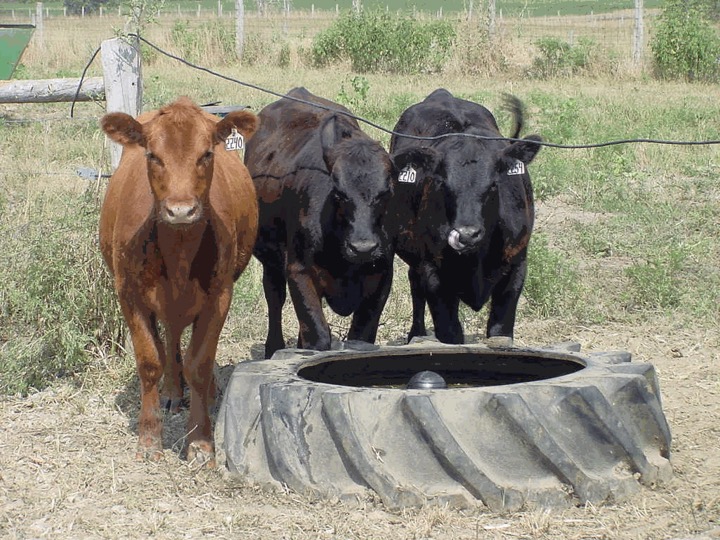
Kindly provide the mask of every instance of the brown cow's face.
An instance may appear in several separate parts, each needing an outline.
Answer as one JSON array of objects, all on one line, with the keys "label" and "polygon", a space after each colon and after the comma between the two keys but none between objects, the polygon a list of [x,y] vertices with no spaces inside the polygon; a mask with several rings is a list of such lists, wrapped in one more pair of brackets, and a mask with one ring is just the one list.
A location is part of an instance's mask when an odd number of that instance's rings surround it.
[{"label": "brown cow's face", "polygon": [[128,115],[121,113],[112,113],[104,116],[101,123],[104,131],[115,141],[126,146],[138,145],[144,148],[147,165],[147,176],[155,199],[158,219],[172,226],[186,227],[201,221],[209,201],[209,193],[213,176],[216,152],[224,152],[222,145],[234,127],[248,139],[257,128],[257,118],[251,113],[244,110],[232,113],[218,123],[206,116],[200,109],[187,99],[182,99],[162,109],[146,123],[141,124]]},{"label": "brown cow's face", "polygon": [[209,193],[214,167],[214,145],[210,130],[199,128],[193,134],[191,126],[179,126],[173,131],[169,127],[159,132],[159,136],[149,137],[146,148],[147,170],[151,189],[155,198],[158,218],[169,225],[182,227],[191,225],[202,219],[204,207],[208,204]]}]

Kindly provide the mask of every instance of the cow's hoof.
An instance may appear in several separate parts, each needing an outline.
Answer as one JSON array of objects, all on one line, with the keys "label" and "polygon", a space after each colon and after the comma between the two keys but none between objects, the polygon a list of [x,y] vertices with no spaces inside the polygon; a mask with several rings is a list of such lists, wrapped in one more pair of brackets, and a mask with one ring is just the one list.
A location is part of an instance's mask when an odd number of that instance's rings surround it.
[{"label": "cow's hoof", "polygon": [[506,336],[493,336],[487,338],[486,343],[488,347],[493,348],[509,348],[513,346],[513,338]]},{"label": "cow's hoof", "polygon": [[173,398],[173,399],[161,396],[160,400],[160,404],[161,410],[167,411],[172,414],[176,414],[180,412],[182,402],[182,398]]},{"label": "cow's hoof", "polygon": [[164,454],[162,448],[144,447],[138,444],[138,449],[135,457],[136,461],[145,462],[156,462],[160,461],[164,458]]},{"label": "cow's hoof", "polygon": [[204,467],[209,468],[216,468],[215,452],[212,443],[205,441],[193,441],[188,445],[187,454],[187,459],[190,464],[196,467],[200,468]]}]

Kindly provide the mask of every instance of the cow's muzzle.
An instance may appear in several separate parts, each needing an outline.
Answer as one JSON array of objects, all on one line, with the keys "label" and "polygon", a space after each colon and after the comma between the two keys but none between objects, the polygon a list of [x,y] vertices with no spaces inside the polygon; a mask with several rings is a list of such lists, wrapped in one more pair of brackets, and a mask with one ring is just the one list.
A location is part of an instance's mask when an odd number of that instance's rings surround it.
[{"label": "cow's muzzle", "polygon": [[166,201],[161,206],[160,218],[169,225],[178,226],[185,226],[194,224],[202,217],[202,205],[197,199],[179,202],[180,201]]},{"label": "cow's muzzle", "polygon": [[451,230],[448,236],[448,244],[455,250],[462,253],[474,249],[480,242],[482,238],[482,230],[478,228],[466,227],[458,227],[458,228]]}]

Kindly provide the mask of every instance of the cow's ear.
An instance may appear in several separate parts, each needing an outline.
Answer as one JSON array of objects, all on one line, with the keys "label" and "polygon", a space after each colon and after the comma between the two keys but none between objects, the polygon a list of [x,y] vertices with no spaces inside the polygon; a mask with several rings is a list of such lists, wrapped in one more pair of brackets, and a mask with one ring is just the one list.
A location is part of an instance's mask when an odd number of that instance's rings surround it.
[{"label": "cow's ear", "polygon": [[109,113],[103,116],[100,122],[102,130],[106,133],[111,140],[124,146],[136,144],[144,147],[146,144],[146,139],[143,130],[143,126],[131,116],[125,113],[114,112],[116,113]]},{"label": "cow's ear", "polygon": [[412,148],[394,155],[392,159],[398,171],[401,171],[408,166],[418,170],[421,169],[431,173],[435,172],[441,160],[440,154],[431,148]]},{"label": "cow's ear", "polygon": [[244,110],[234,111],[228,114],[221,120],[217,123],[215,132],[216,144],[224,143],[227,138],[232,132],[235,129],[242,134],[245,141],[249,140],[257,130],[260,124],[259,118],[252,112]]},{"label": "cow's ear", "polygon": [[340,118],[336,115],[331,115],[322,124],[320,128],[320,139],[324,160],[329,171],[332,171],[337,155],[334,148],[341,141],[351,138],[353,133],[350,125],[345,120]]},{"label": "cow's ear", "polygon": [[498,171],[502,171],[513,170],[519,160],[522,164],[527,165],[535,158],[541,147],[542,138],[537,135],[531,135],[521,140],[513,143],[505,148],[501,153],[497,162],[497,167]]}]

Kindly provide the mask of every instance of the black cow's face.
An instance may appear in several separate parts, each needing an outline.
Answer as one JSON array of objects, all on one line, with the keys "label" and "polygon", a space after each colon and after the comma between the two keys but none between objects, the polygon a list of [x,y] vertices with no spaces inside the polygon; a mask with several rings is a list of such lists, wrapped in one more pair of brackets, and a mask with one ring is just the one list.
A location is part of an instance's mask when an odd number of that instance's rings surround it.
[{"label": "black cow's face", "polygon": [[[434,237],[441,237],[455,252],[464,253],[478,250],[498,220],[499,206],[498,184],[506,179],[508,174],[527,174],[526,166],[535,157],[539,146],[530,139],[509,145],[488,145],[485,141],[463,137],[448,137],[432,148],[413,148],[395,156],[394,161],[400,173],[398,180],[398,189],[412,189],[421,193],[422,202],[418,207],[420,212],[432,214],[431,220],[435,229]],[[409,180],[414,177],[414,186]]]},{"label": "black cow's face", "polygon": [[388,154],[379,143],[366,137],[342,131],[334,122],[329,122],[323,132],[324,157],[332,178],[335,213],[343,239],[342,256],[350,262],[369,262],[385,256],[388,251],[389,238],[385,226],[385,218],[392,188],[393,165]]},{"label": "black cow's face", "polygon": [[335,161],[331,173],[334,199],[337,219],[341,222],[341,228],[344,232],[343,247],[345,259],[352,262],[370,261],[384,256],[388,248],[388,235],[384,225],[391,193],[392,164],[386,152],[373,141],[351,141],[343,143],[336,148],[338,157]]}]

